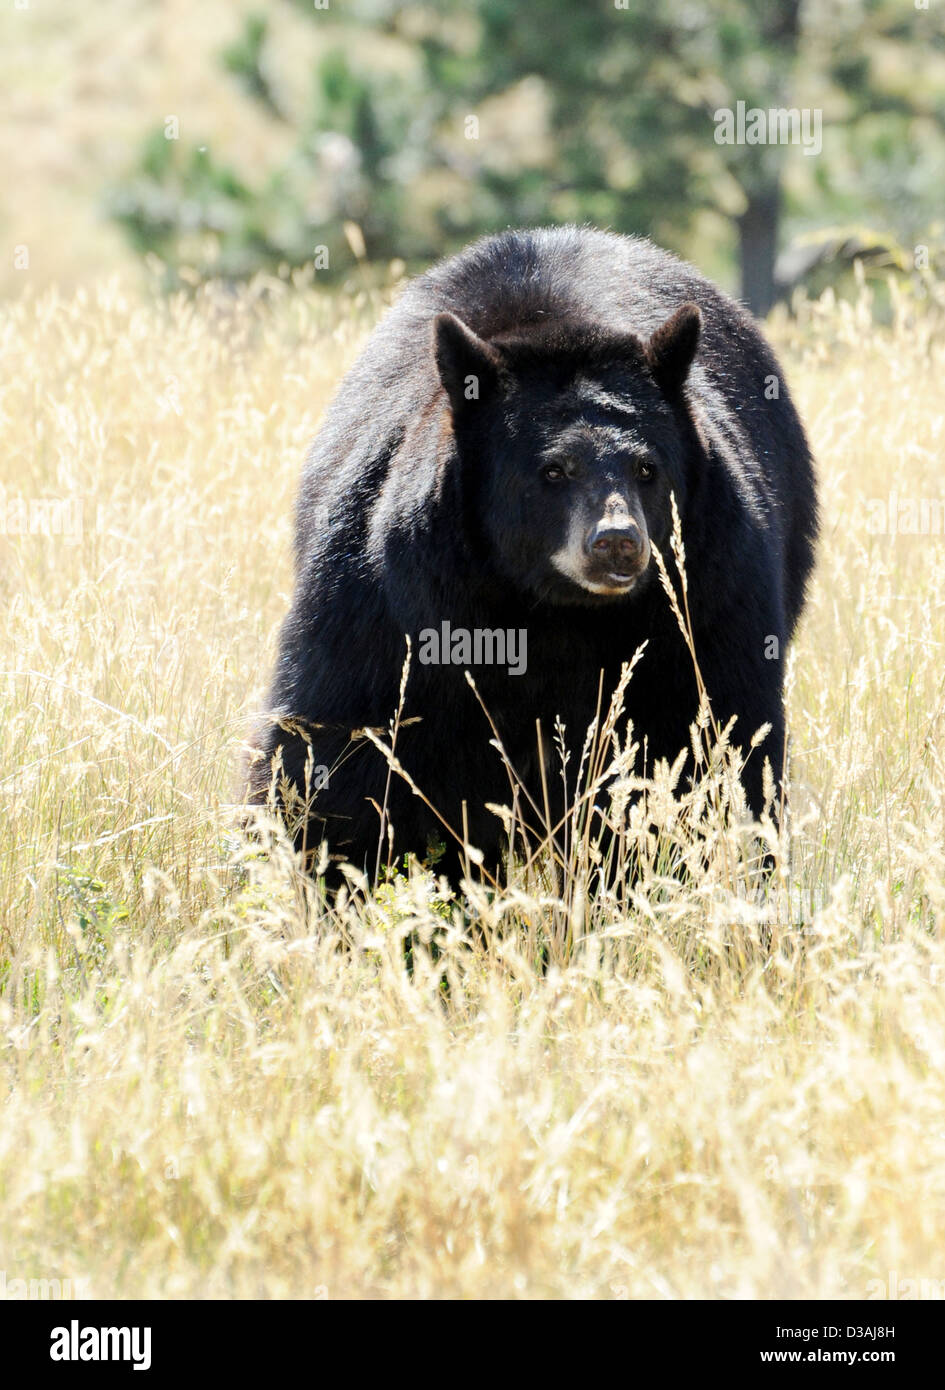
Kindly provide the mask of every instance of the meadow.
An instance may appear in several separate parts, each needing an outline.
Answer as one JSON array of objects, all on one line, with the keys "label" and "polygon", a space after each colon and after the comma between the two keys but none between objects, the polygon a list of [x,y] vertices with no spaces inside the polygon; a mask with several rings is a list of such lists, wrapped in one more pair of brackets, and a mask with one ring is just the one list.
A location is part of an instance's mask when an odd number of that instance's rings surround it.
[{"label": "meadow", "polygon": [[[300,460],[329,397],[390,292],[356,284],[331,295],[300,273],[163,299],[120,277],[69,291],[27,289],[0,309],[2,469],[0,501],[0,1267],[8,1280],[60,1279],[95,1297],[805,1298],[882,1296],[893,1277],[945,1290],[945,540],[942,534],[945,306],[893,293],[891,321],[879,324],[866,286],[853,304],[826,297],[768,325],[812,440],[821,480],[823,536],[806,614],[789,657],[791,843],[767,900],[746,893],[745,839],[719,822],[688,876],[672,876],[640,824],[647,865],[631,894],[594,897],[574,872],[557,883],[514,870],[497,895],[456,902],[420,872],[328,905],[277,839],[266,855],[234,825],[238,754],[263,692],[290,586],[291,511]],[[651,792],[668,837],[685,853],[686,823],[668,780]]]}]

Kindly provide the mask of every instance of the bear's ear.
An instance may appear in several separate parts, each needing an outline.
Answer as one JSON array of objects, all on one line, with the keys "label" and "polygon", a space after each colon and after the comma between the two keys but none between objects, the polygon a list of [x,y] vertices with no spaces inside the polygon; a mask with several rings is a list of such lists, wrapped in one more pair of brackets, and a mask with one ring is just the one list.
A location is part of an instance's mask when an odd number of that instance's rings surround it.
[{"label": "bear's ear", "polygon": [[647,363],[653,377],[663,391],[669,394],[679,391],[685,381],[699,344],[702,325],[701,309],[695,303],[684,303],[650,337],[645,347]]},{"label": "bear's ear", "polygon": [[448,394],[454,413],[484,396],[487,389],[495,384],[498,373],[498,359],[494,350],[452,313],[446,312],[437,315],[434,321],[434,344],[436,361],[440,379]]}]

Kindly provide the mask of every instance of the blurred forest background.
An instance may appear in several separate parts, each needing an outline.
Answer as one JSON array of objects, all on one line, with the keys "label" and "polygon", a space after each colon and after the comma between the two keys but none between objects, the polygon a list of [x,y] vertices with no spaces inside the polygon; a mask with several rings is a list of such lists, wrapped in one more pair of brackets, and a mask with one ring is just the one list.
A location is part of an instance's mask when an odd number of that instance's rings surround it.
[{"label": "blurred forest background", "polygon": [[[388,0],[102,0],[82,8],[57,0],[5,0],[0,20],[1,293],[15,293],[23,278],[69,285],[124,263],[151,267],[166,286],[308,265],[329,284],[355,275],[384,281],[503,226],[576,221],[647,235],[688,257],[762,313],[797,287],[842,286],[854,255],[873,273],[896,272],[921,284],[926,268],[942,270],[945,173],[945,0],[662,0],[474,0],[403,4]],[[715,112],[743,100],[748,108],[796,107],[822,113],[822,150],[809,155],[798,145],[717,144]]]}]

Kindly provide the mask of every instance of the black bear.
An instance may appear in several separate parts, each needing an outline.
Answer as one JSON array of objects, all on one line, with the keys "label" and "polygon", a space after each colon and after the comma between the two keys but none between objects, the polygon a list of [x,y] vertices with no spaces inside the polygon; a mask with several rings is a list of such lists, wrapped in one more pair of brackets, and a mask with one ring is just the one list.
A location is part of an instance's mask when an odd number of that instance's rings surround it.
[{"label": "black bear", "polygon": [[[668,556],[674,494],[685,546],[690,620],[700,672],[720,725],[735,714],[743,748],[763,723],[771,730],[745,766],[746,796],[755,814],[763,810],[763,759],[781,779],[785,733],[782,690],[783,653],[803,604],[817,528],[815,483],[808,443],[776,360],[749,315],[689,266],[644,240],[569,227],[506,233],[482,240],[413,281],[375,331],[338,392],[305,463],[297,514],[297,580],[251,776],[251,800],[305,803],[295,838],[311,850],[326,839],[333,855],[371,873],[390,852],[424,854],[433,840],[453,842],[426,802],[495,864],[505,846],[503,825],[486,803],[509,804],[509,779],[492,742],[497,732],[508,758],[537,801],[541,796],[536,719],[550,750],[560,720],[576,767],[588,725],[639,645],[648,644],[627,690],[626,710],[649,763],[687,749],[698,700],[693,662],[656,571],[653,546]],[[362,729],[387,730],[398,703],[408,635],[413,651],[395,752],[423,798],[395,773]],[[381,806],[390,818],[380,850]]]}]

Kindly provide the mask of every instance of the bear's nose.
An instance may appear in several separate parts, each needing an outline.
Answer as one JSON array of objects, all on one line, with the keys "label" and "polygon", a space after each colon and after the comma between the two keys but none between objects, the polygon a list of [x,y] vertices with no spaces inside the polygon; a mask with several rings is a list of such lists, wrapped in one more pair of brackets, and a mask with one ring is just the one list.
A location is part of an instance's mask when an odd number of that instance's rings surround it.
[{"label": "bear's nose", "polygon": [[636,564],[643,550],[642,537],[638,528],[632,524],[618,525],[600,522],[589,533],[587,545],[589,553],[594,559],[605,563],[609,568],[619,571],[630,571]]}]

